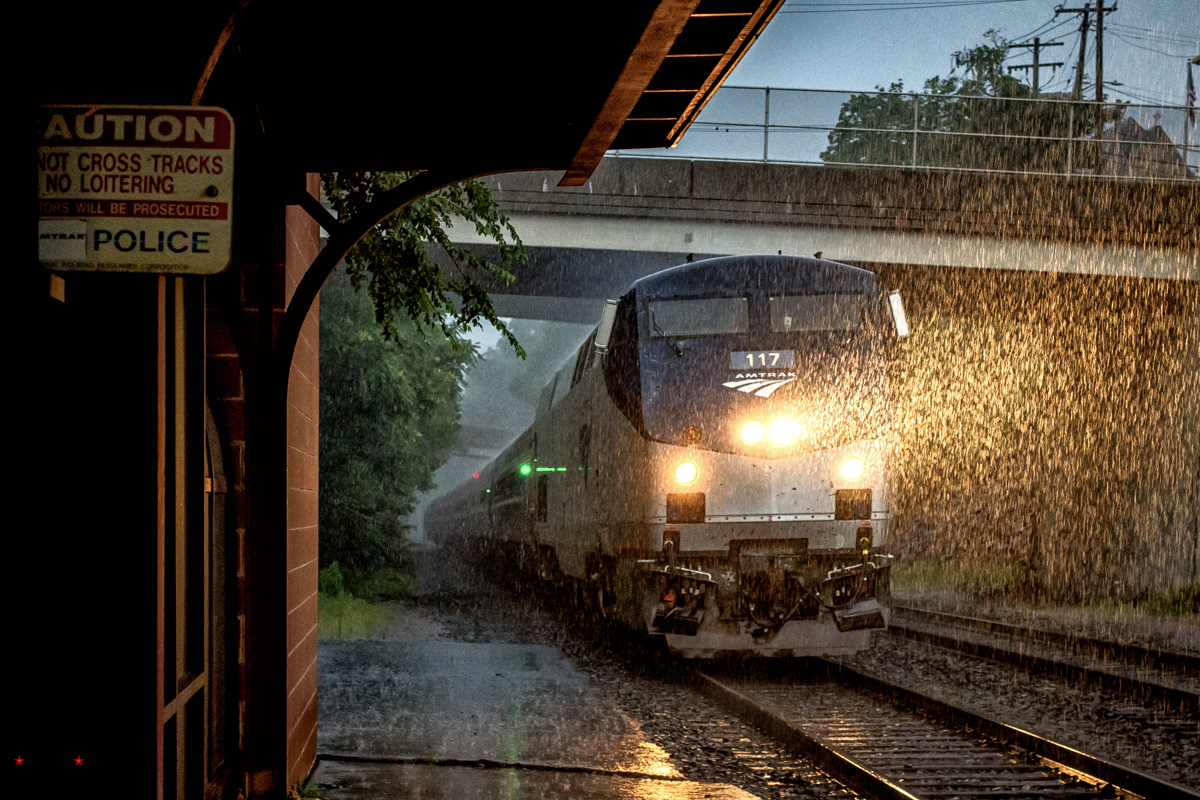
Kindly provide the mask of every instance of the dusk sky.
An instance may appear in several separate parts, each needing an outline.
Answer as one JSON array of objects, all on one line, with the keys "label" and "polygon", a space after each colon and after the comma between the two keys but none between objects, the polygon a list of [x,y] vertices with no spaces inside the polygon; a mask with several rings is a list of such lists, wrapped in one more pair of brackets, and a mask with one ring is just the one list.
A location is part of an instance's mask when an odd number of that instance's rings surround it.
[{"label": "dusk sky", "polygon": [[[928,77],[950,73],[953,52],[984,43],[983,32],[995,28],[1008,40],[1025,41],[1039,35],[1043,41],[1063,41],[1064,45],[1043,51],[1042,60],[1066,62],[1055,75],[1043,70],[1042,87],[1058,92],[1071,86],[1077,57],[1079,17],[1073,14],[1054,15],[1055,0],[993,0],[983,3],[966,0],[868,0],[854,4],[840,0],[792,0],[783,7],[726,82],[726,86],[762,86],[823,89],[864,90],[902,79],[906,89],[919,89]],[[1118,10],[1105,15],[1104,79],[1125,84],[1110,90],[1110,96],[1145,102],[1183,105],[1187,59],[1200,54],[1200,0],[1117,0]],[[1087,81],[1094,76],[1094,29],[1088,38]],[[1030,63],[1028,50],[1013,50],[1010,63]],[[1080,7],[1082,2],[1062,2],[1065,7]]]}]

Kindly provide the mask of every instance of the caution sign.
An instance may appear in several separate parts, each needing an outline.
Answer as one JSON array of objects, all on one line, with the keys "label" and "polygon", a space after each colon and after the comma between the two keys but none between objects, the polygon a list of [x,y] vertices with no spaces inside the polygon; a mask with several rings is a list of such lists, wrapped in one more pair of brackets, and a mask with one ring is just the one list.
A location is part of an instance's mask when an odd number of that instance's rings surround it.
[{"label": "caution sign", "polygon": [[89,107],[45,106],[38,110],[38,259],[55,270],[128,271],[209,274],[220,272],[230,264],[232,239],[234,124],[229,114],[221,108],[184,106],[111,106]]}]

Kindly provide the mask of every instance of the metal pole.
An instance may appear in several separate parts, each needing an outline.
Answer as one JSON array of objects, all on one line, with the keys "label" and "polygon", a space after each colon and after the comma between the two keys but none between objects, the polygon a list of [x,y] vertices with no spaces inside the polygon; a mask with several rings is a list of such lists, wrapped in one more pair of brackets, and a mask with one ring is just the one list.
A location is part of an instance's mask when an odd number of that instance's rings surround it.
[{"label": "metal pole", "polygon": [[1067,165],[1066,174],[1070,177],[1073,173],[1073,131],[1074,103],[1069,106],[1069,114],[1067,148]]},{"label": "metal pole", "polygon": [[1097,162],[1095,174],[1100,174],[1103,167],[1103,120],[1104,116],[1103,95],[1103,16],[1105,12],[1103,0],[1096,0],[1096,61],[1095,94],[1096,103],[1095,114],[1095,119],[1097,146]]},{"label": "metal pole", "polygon": [[1035,37],[1033,48],[1033,78],[1032,83],[1033,97],[1039,97],[1040,55],[1040,37]]},{"label": "metal pole", "polygon": [[914,93],[914,121],[913,130],[912,153],[912,168],[915,169],[917,165],[917,134],[919,126],[919,95]]},{"label": "metal pole", "polygon": [[1072,99],[1082,99],[1083,95],[1082,83],[1085,64],[1085,58],[1087,35],[1089,24],[1089,16],[1086,10],[1082,14],[1082,21],[1080,29],[1080,39],[1078,61],[1076,71],[1075,84]]},{"label": "metal pole", "polygon": [[764,107],[764,137],[763,160],[765,163],[768,159],[769,132],[770,108],[770,88],[765,88]]},{"label": "metal pole", "polygon": [[[1186,180],[1189,163],[1188,158],[1190,149],[1189,134],[1189,119],[1188,110],[1184,111],[1184,128],[1182,156],[1184,164],[1184,169],[1183,176]],[[1191,71],[1191,64],[1187,64],[1185,68],[1187,69],[1186,83],[1189,89],[1193,87]],[[1200,529],[1200,524],[1197,528]]]}]

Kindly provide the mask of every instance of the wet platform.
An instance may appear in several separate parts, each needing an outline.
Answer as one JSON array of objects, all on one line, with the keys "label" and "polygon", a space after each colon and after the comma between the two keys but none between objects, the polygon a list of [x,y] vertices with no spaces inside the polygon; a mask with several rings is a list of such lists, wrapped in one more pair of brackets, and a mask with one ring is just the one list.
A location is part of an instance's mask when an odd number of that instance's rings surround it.
[{"label": "wet platform", "polygon": [[415,618],[392,625],[396,638],[372,641],[323,640],[320,645],[319,764],[310,782],[326,800],[378,800],[398,798],[712,798],[716,800],[745,800],[752,796],[734,787],[684,781],[663,750],[645,739],[638,725],[603,695],[559,650],[550,646],[460,642],[438,639],[436,630]]},{"label": "wet platform", "polygon": [[640,800],[753,800],[753,796],[732,787],[688,781],[638,778],[598,774],[577,774],[519,769],[482,770],[477,768],[399,764],[352,764],[325,760],[320,763],[314,781],[339,787],[319,792],[322,797],[331,800],[374,800],[378,798],[420,798],[430,800],[608,800],[614,798],[636,798]]}]

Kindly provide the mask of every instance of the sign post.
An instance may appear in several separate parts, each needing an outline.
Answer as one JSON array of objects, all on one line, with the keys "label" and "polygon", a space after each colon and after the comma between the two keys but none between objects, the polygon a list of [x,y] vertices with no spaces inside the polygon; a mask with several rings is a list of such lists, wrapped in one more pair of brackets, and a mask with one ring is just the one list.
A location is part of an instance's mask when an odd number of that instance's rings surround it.
[{"label": "sign post", "polygon": [[221,272],[230,264],[232,238],[234,125],[231,116],[222,108],[187,106],[45,106],[38,109],[38,259],[52,270],[212,274]]}]

